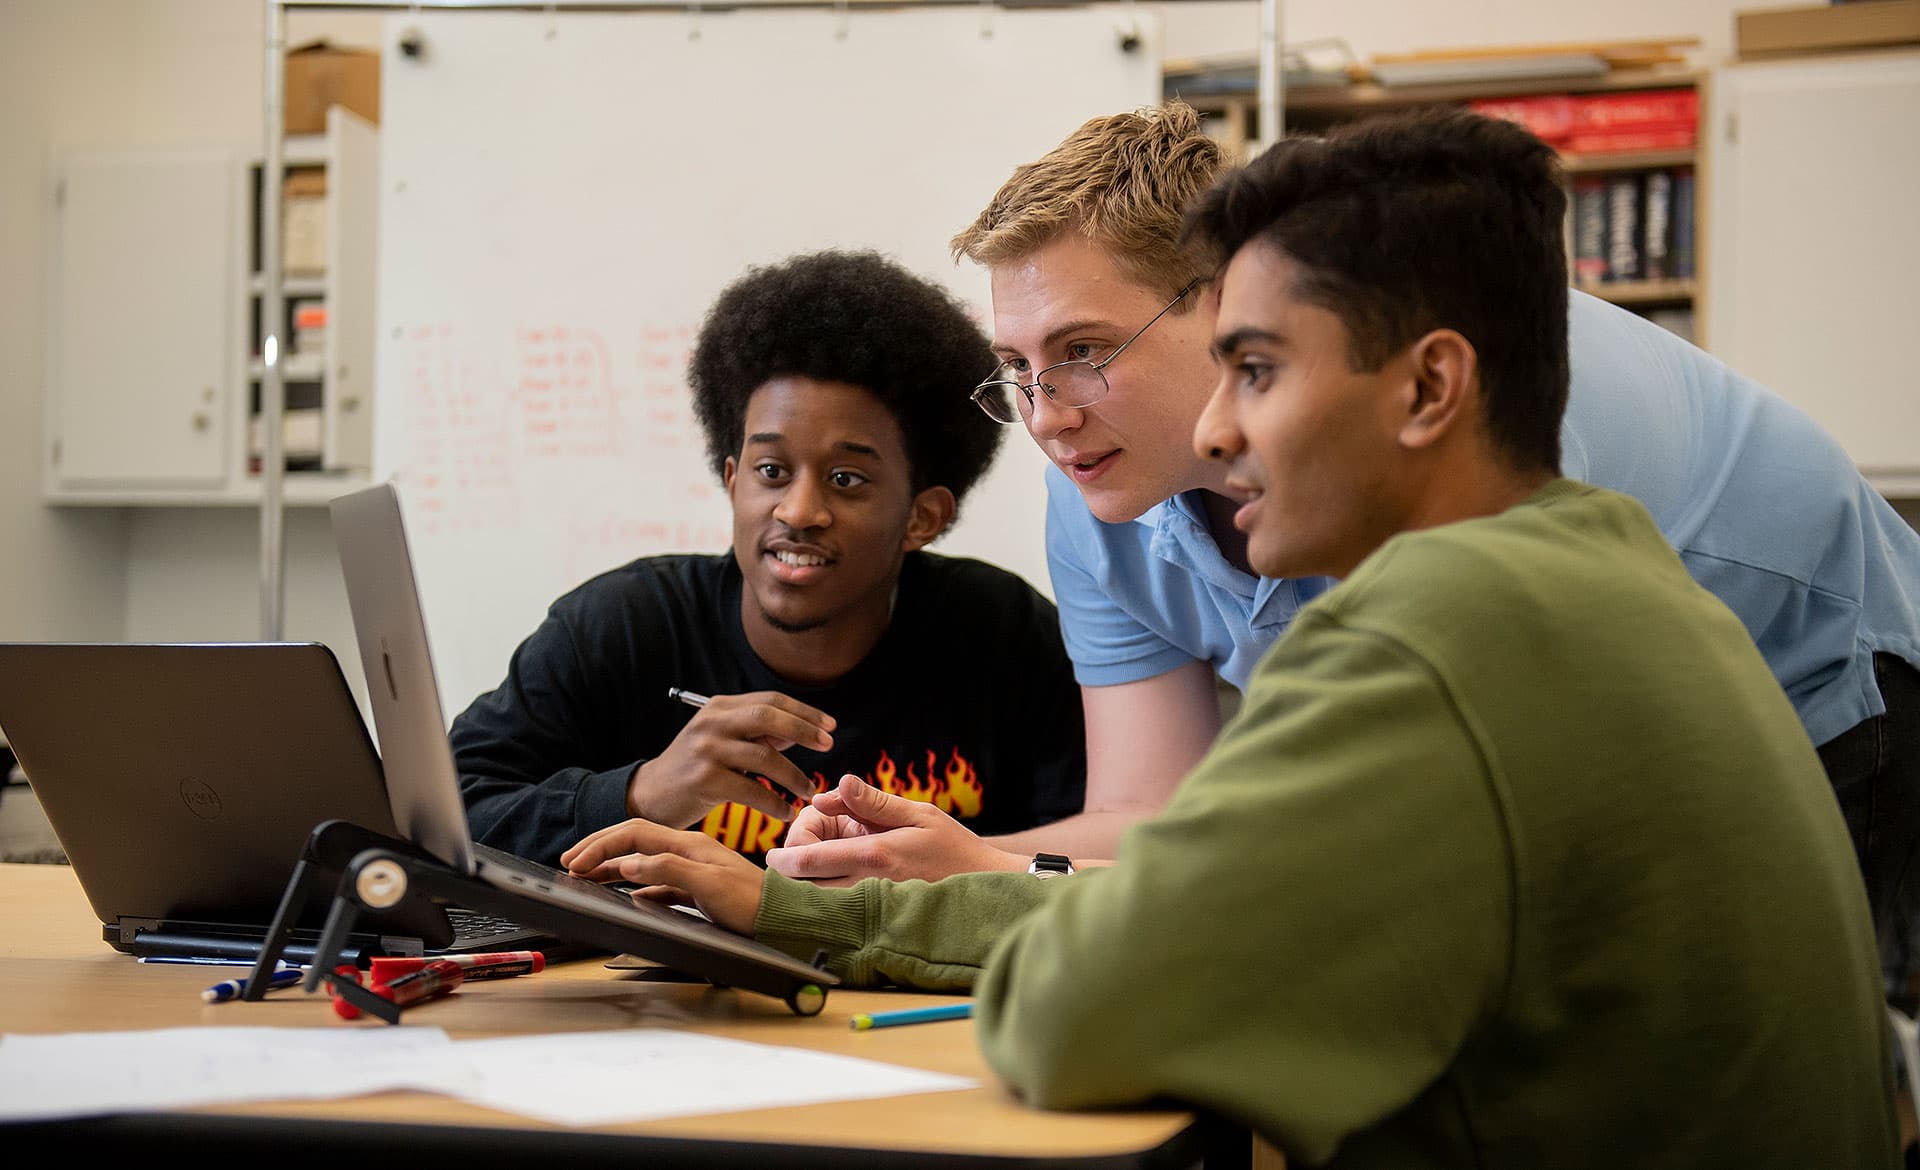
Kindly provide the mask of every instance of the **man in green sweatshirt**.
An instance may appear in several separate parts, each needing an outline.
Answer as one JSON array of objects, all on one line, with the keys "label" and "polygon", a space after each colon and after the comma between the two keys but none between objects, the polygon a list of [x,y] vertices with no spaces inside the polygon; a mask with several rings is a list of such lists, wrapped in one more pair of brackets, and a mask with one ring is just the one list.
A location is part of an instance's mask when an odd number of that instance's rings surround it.
[{"label": "man in green sweatshirt", "polygon": [[[689,897],[722,925],[809,956],[820,946],[849,981],[975,991],[983,1052],[1009,1084],[1037,1106],[1078,1109],[1177,1098],[1241,1120],[1299,1162],[1346,1167],[1891,1166],[1897,1162],[1891,1055],[1871,924],[1849,841],[1816,753],[1742,625],[1690,577],[1643,507],[1630,498],[1559,477],[1558,431],[1567,391],[1564,199],[1554,154],[1520,128],[1457,111],[1406,116],[1275,146],[1210,192],[1189,218],[1189,237],[1221,267],[1214,350],[1222,377],[1193,437],[1197,452],[1225,466],[1249,560],[1265,576],[1331,575],[1342,583],[1306,608],[1257,668],[1240,712],[1161,814],[1128,830],[1112,867],[1053,879],[999,872],[829,890],[754,869],[707,838],[633,821],[585,839],[563,858],[576,872],[640,882],[659,897]],[[884,797],[852,780],[815,802],[859,817]]]}]

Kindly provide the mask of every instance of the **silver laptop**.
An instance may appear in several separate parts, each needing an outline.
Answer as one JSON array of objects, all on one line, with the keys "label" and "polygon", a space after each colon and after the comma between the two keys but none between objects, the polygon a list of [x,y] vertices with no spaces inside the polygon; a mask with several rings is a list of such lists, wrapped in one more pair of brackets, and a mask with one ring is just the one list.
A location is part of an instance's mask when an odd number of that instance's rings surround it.
[{"label": "silver laptop", "polygon": [[[481,906],[564,936],[570,923],[582,938],[723,983],[783,996],[800,1014],[816,1013],[835,977],[821,969],[698,918],[473,842],[443,713],[397,491],[390,482],[336,498],[329,507],[380,745],[394,820],[402,836],[456,872],[516,896],[521,905]],[[542,906],[562,910],[561,916],[540,915]]]},{"label": "silver laptop", "polygon": [[[310,833],[321,822],[338,818],[382,834],[395,832],[381,766],[337,661],[327,646],[311,643],[2,643],[0,647],[0,723],[111,945],[131,954],[243,958],[255,956]],[[451,930],[443,912],[369,925],[362,942],[375,954],[421,954],[424,950],[492,948],[534,936],[515,927],[504,934],[485,922],[463,940]],[[303,958],[303,941],[297,936],[288,957]]]}]

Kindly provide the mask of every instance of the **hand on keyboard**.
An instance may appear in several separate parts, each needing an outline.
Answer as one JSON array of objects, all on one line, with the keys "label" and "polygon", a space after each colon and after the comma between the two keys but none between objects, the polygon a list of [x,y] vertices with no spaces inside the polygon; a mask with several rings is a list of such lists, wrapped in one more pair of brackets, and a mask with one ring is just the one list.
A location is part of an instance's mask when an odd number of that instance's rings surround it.
[{"label": "hand on keyboard", "polygon": [[561,859],[573,874],[596,881],[632,881],[643,886],[637,896],[671,904],[693,903],[713,922],[738,934],[750,935],[760,904],[764,873],[750,861],[704,833],[669,829],[645,820],[635,819],[598,831],[564,852]]}]

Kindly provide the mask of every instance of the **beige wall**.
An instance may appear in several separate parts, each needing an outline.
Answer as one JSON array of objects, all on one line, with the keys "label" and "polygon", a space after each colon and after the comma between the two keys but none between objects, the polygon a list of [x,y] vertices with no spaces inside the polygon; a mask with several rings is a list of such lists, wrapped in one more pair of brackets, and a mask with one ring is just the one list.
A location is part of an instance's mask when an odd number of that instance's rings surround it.
[{"label": "beige wall", "polygon": [[[6,0],[0,4],[0,268],[0,519],[0,638],[247,639],[258,635],[258,517],[245,508],[159,509],[48,508],[39,502],[47,168],[56,148],[218,144],[259,147],[264,3],[256,0]],[[1339,35],[1359,54],[1464,44],[1512,44],[1662,36],[1699,36],[1704,65],[1730,51],[1733,10],[1767,6],[1767,0],[1448,0],[1285,0],[1285,36],[1289,42]],[[360,674],[323,510],[307,508],[288,514],[285,634],[333,644],[353,680]],[[1255,3],[1239,1],[1165,5],[1166,49],[1171,57],[1253,51],[1259,20]],[[363,14],[291,12],[289,42],[327,34],[343,44],[378,44],[381,19]]]},{"label": "beige wall", "polygon": [[[256,148],[260,144],[265,7],[257,0],[9,0],[0,10],[0,245],[0,428],[0,639],[253,638],[259,631],[258,513],[244,508],[169,510],[46,507],[40,501],[49,166],[54,153],[63,149],[218,144]],[[288,635],[335,642],[351,631],[326,535],[310,515],[289,517]],[[347,42],[376,43],[380,20],[363,14],[292,13],[289,40],[328,35]]]},{"label": "beige wall", "polygon": [[115,513],[77,515],[44,509],[38,501],[42,423],[41,396],[46,320],[41,296],[45,262],[46,149],[49,141],[103,135],[115,124],[110,76],[127,63],[116,47],[105,47],[85,60],[50,51],[77,30],[77,16],[54,5],[33,4],[0,10],[0,159],[0,257],[0,395],[0,638],[116,638],[120,633],[124,601],[125,521]]}]

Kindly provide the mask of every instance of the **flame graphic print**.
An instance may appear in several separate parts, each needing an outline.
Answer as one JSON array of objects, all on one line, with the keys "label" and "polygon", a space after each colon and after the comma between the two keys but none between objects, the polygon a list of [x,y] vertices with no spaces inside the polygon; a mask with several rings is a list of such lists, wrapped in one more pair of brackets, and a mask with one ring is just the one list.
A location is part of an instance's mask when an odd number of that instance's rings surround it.
[{"label": "flame graphic print", "polygon": [[[963,821],[978,816],[983,806],[984,789],[974,764],[955,748],[950,748],[943,763],[937,750],[926,749],[923,759],[910,760],[903,769],[884,749],[874,767],[861,778],[888,793],[931,804]],[[788,823],[734,802],[712,809],[703,821],[700,830],[730,848],[756,859],[780,844]],[[824,787],[838,782],[839,776],[829,778],[816,771],[813,780]]]},{"label": "flame graphic print", "polygon": [[936,751],[930,749],[925,752],[924,769],[916,769],[915,763],[909,763],[904,774],[885,751],[867,781],[889,793],[932,804],[958,818],[970,818],[978,815],[982,806],[983,789],[972,763],[955,749],[950,751],[945,766],[939,765]]}]

